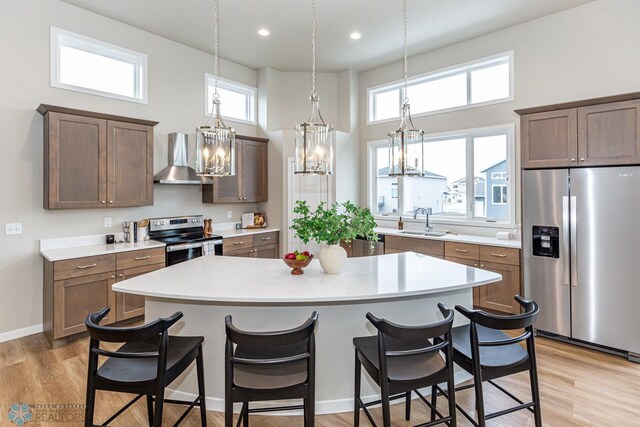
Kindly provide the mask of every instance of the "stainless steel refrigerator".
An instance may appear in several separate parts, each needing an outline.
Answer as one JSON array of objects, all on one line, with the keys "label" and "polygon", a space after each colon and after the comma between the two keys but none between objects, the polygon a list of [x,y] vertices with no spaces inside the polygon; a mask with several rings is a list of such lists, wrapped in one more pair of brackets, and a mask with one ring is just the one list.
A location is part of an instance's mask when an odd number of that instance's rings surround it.
[{"label": "stainless steel refrigerator", "polygon": [[539,303],[541,311],[535,326],[538,330],[627,352],[630,359],[638,361],[640,357],[640,166],[627,167],[579,168],[572,169],[528,170],[523,172],[523,246],[525,295]]}]

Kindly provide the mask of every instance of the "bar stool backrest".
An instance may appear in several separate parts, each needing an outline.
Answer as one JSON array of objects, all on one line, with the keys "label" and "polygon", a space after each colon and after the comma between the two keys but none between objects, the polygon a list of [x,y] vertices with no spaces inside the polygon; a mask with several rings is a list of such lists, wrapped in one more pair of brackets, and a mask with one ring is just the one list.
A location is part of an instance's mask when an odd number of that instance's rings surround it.
[{"label": "bar stool backrest", "polygon": [[[475,340],[478,346],[501,346],[513,344],[526,340],[533,336],[533,325],[537,318],[539,311],[538,304],[534,301],[525,299],[516,294],[515,299],[524,309],[524,313],[513,315],[496,315],[479,310],[471,310],[459,305],[455,306],[457,310],[471,321],[471,334],[472,346]],[[524,333],[516,337],[506,339],[491,341],[480,341],[477,337],[476,324],[488,328],[498,330],[510,330],[525,329]]]},{"label": "bar stool backrest", "polygon": [[[448,308],[443,304],[439,302],[438,307],[442,314],[444,319],[438,322],[427,325],[410,326],[396,324],[387,320],[379,318],[369,312],[366,316],[378,331],[378,346],[381,369],[385,371],[386,363],[386,358],[391,357],[398,358],[430,353],[442,350],[446,352],[446,348],[451,346],[450,334],[453,323],[454,315],[454,311]],[[387,350],[387,338],[391,338],[397,340],[407,343],[409,345],[403,345],[401,349]],[[434,345],[430,340],[444,335],[445,339]]]}]

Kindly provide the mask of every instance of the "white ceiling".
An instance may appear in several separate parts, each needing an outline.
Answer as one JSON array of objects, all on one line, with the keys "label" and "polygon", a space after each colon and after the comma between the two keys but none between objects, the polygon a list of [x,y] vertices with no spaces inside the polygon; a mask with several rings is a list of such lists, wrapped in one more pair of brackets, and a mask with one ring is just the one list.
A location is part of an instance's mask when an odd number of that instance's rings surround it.
[{"label": "white ceiling", "polygon": [[[311,0],[220,0],[220,57],[257,69],[267,66],[286,71],[308,71],[311,67],[310,41]],[[317,66],[320,71],[338,71],[346,69],[365,70],[402,58],[402,0],[317,0]],[[417,54],[511,26],[583,4],[593,0],[409,0],[408,5],[408,21],[409,55]],[[198,49],[213,53],[213,0],[63,0],[69,3]],[[256,35],[259,28],[267,28],[272,34],[265,38]],[[354,30],[363,34],[361,40],[352,40],[348,37]]]}]

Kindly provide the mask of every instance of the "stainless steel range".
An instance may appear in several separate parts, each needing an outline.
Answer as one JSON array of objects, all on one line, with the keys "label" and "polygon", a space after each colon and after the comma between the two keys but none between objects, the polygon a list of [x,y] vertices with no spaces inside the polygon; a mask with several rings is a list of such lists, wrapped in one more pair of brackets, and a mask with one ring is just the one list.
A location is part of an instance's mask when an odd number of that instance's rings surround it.
[{"label": "stainless steel range", "polygon": [[222,255],[222,237],[218,235],[204,235],[204,222],[202,214],[193,216],[158,218],[154,218],[150,219],[149,230],[149,238],[166,244],[166,265],[170,266],[202,256],[213,255]]}]

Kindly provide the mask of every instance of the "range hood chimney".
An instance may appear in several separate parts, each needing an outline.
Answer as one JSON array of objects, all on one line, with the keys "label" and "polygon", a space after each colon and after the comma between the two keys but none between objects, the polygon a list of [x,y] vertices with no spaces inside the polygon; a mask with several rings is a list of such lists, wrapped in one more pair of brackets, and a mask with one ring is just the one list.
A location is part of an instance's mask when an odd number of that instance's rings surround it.
[{"label": "range hood chimney", "polygon": [[198,176],[193,168],[188,165],[188,135],[183,133],[170,133],[168,136],[168,166],[159,172],[154,177],[154,182],[162,184],[211,184],[212,180],[206,177]]}]

